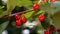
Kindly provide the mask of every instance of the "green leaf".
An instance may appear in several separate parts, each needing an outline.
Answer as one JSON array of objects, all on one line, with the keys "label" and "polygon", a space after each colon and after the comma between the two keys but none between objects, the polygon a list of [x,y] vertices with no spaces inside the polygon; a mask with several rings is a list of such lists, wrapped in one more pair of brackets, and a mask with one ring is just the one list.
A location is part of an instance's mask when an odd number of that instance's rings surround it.
[{"label": "green leaf", "polygon": [[0,25],[0,34],[2,33],[2,32],[7,26],[9,22],[10,21],[7,21],[3,23]]},{"label": "green leaf", "polygon": [[34,15],[33,13],[32,19],[36,19],[39,15],[43,14],[45,12],[43,10],[39,10],[41,11],[37,11]]},{"label": "green leaf", "polygon": [[7,11],[3,12],[3,10],[1,14],[0,13],[0,18],[1,18],[6,15],[7,15],[8,12]]},{"label": "green leaf", "polygon": [[33,11],[26,13],[25,16],[27,19],[31,18],[35,16],[36,18],[36,16],[41,14],[45,12],[42,10],[39,11],[36,12],[36,13]]},{"label": "green leaf", "polygon": [[16,4],[16,1],[18,0],[8,0],[7,5],[7,11],[8,13],[6,14],[11,14],[11,11],[15,8]]},{"label": "green leaf", "polygon": [[42,10],[39,11],[33,16],[38,15],[44,13],[44,11]]},{"label": "green leaf", "polygon": [[[6,15],[12,14],[11,13],[11,11],[15,8],[16,4],[16,0],[8,0],[7,5],[7,11],[3,11],[1,8],[0,13],[0,18]],[[1,12],[2,12],[2,13],[1,14]]]},{"label": "green leaf", "polygon": [[1,18],[7,14],[7,11],[2,11],[4,10],[0,9],[0,18]]},{"label": "green leaf", "polygon": [[27,13],[26,12],[25,16],[28,20],[34,12],[35,11],[32,11]]},{"label": "green leaf", "polygon": [[0,9],[0,16],[3,12],[2,9]]},{"label": "green leaf", "polygon": [[[24,6],[28,8],[30,8],[30,6],[33,6],[32,1],[28,0],[17,0],[16,4],[17,2],[17,6]],[[34,3],[37,3],[37,1],[34,1]]]}]

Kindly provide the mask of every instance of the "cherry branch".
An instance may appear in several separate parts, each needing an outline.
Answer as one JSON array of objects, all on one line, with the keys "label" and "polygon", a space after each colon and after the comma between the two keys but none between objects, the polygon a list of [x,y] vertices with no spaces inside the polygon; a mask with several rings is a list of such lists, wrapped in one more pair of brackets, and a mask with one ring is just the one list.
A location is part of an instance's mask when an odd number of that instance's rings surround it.
[{"label": "cherry branch", "polygon": [[[33,11],[33,9],[29,9],[31,10],[28,10],[16,13],[5,16],[3,18],[11,17],[17,14],[21,14]],[[38,5],[41,1],[42,0],[39,0],[38,3]]]},{"label": "cherry branch", "polygon": [[33,9],[29,9],[31,10],[28,10],[16,13],[5,16],[3,18],[11,17],[17,14],[21,14],[33,11]]}]

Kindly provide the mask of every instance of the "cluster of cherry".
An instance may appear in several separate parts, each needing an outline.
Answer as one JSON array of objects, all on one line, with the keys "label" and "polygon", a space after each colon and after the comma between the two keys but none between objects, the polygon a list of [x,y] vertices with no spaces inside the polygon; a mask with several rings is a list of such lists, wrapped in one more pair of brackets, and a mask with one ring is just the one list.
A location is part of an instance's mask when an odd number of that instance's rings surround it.
[{"label": "cluster of cherry", "polygon": [[[15,14],[16,21],[16,25],[19,25],[17,26],[21,25],[21,20],[24,24],[25,23],[27,19],[24,17],[21,19],[20,20],[20,15],[18,13],[16,16]],[[36,11],[40,8],[40,5],[38,4],[34,4],[33,6],[33,10]],[[42,23],[45,19],[45,16],[43,15],[41,16],[39,16],[39,19]],[[58,0],[52,0],[52,2],[56,2]],[[45,1],[47,0],[43,0]],[[17,19],[18,19],[18,20],[17,21]]]},{"label": "cluster of cherry", "polygon": [[22,17],[18,14],[19,15],[15,15],[16,21],[16,25],[19,26],[20,26],[28,20],[24,17],[20,18]]},{"label": "cluster of cherry", "polygon": [[[27,20],[25,16],[21,17],[21,15],[20,14],[16,14],[15,17],[16,21],[16,25],[19,26],[20,26],[25,23],[27,22]],[[54,34],[50,32],[54,32],[55,28],[52,24],[49,29],[50,30],[46,30],[45,29],[44,34]],[[44,22],[46,18],[44,15],[41,15],[38,17],[40,22]],[[34,4],[33,9],[35,11],[37,11],[40,7],[40,5],[38,4]],[[57,0],[52,0],[52,2],[55,2]],[[59,29],[58,31],[60,31]]]},{"label": "cluster of cherry", "polygon": [[[18,14],[15,15],[16,21],[16,25],[19,26],[23,24],[21,23],[26,23],[27,19],[26,20],[25,16],[21,18],[22,17]],[[40,5],[38,4],[34,4],[33,10],[35,11],[39,9]],[[39,16],[39,20],[42,22],[45,20],[45,16],[44,15],[40,15],[42,16]]]}]

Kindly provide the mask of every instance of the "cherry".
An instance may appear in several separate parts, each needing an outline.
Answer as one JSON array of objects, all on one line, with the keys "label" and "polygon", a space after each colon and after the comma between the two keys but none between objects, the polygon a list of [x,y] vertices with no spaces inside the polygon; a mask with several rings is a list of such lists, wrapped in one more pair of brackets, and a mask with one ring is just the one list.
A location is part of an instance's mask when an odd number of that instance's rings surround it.
[{"label": "cherry", "polygon": [[15,15],[16,20],[20,19],[20,15],[18,14]]},{"label": "cherry", "polygon": [[44,33],[45,34],[50,34],[50,31],[49,30],[45,30]]},{"label": "cherry", "polygon": [[44,15],[40,15],[39,17],[39,21],[44,22],[45,20],[45,16]]},{"label": "cherry", "polygon": [[33,9],[35,11],[39,9],[40,5],[38,4],[34,4]]},{"label": "cherry", "polygon": [[16,20],[16,24],[17,26],[21,26],[22,24],[21,20],[19,19],[20,20]]},{"label": "cherry", "polygon": [[57,29],[57,32],[60,32],[60,29]]},{"label": "cherry", "polygon": [[23,18],[21,19],[22,23],[26,23],[27,19],[25,17],[21,17]]},{"label": "cherry", "polygon": [[59,0],[52,0],[52,2],[57,2]]},{"label": "cherry", "polygon": [[51,25],[49,31],[53,32],[55,28],[53,25]]}]

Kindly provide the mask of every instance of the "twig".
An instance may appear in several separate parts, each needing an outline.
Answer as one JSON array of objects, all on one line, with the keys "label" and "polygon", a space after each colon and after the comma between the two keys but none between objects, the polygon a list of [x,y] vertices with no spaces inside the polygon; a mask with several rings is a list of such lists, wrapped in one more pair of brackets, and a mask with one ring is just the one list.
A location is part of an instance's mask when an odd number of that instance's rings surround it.
[{"label": "twig", "polygon": [[29,9],[31,10],[28,10],[16,13],[5,16],[3,18],[11,17],[17,14],[21,14],[33,11],[33,9]]}]

